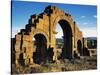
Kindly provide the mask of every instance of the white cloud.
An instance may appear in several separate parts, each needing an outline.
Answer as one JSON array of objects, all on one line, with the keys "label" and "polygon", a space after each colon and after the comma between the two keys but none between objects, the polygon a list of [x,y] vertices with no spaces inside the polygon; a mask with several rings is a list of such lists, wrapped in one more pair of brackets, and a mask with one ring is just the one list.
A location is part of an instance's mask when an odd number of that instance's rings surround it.
[{"label": "white cloud", "polygon": [[81,16],[81,18],[85,18],[87,16]]},{"label": "white cloud", "polygon": [[83,25],[87,25],[89,23],[84,22]]},{"label": "white cloud", "polygon": [[97,15],[93,15],[94,18],[97,18]]},{"label": "white cloud", "polygon": [[19,27],[12,27],[12,38],[16,36],[15,35],[19,32],[21,31],[19,30],[25,28],[22,26]]},{"label": "white cloud", "polygon": [[56,38],[62,38],[63,34],[62,30],[56,34]]},{"label": "white cloud", "polygon": [[95,27],[85,27],[87,28],[83,27],[85,28],[80,28],[80,29],[82,32],[84,37],[97,37],[97,28]]}]

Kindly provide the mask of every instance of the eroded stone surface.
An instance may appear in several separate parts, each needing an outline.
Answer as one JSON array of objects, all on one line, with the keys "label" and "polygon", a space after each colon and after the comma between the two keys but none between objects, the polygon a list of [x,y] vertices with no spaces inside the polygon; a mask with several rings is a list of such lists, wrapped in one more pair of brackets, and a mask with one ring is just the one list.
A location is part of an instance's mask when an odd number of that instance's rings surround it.
[{"label": "eroded stone surface", "polygon": [[[49,6],[45,8],[44,12],[37,15],[32,15],[29,20],[29,22],[25,27],[25,29],[21,29],[21,30],[17,35],[16,33],[14,45],[15,53],[15,64],[19,64],[21,62],[23,62],[22,65],[27,65],[37,63],[49,61],[56,61],[58,60],[57,56],[56,45],[56,34],[55,32],[57,23],[59,23],[63,31],[64,39],[64,45],[62,50],[62,54],[61,59],[66,58],[70,59],[73,58],[74,54],[74,51],[77,54],[81,55],[82,53],[83,42],[82,37],[83,39],[82,33],[77,26],[76,22],[73,20],[70,14],[65,12],[54,6]],[[33,41],[33,37],[35,37],[36,42]],[[20,62],[19,61],[20,59]]]}]

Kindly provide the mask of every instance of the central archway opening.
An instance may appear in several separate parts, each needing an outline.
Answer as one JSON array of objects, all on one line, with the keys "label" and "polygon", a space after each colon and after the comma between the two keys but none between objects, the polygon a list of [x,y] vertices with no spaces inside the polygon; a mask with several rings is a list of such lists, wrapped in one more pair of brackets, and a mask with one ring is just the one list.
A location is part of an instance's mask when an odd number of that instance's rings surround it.
[{"label": "central archway opening", "polygon": [[33,39],[33,47],[35,48],[35,52],[33,54],[33,59],[35,63],[40,64],[46,62],[46,55],[47,45],[47,41],[46,37],[42,34],[36,34]]},{"label": "central archway opening", "polygon": [[[62,35],[61,39],[60,37],[62,45],[61,46],[63,47],[59,47],[62,49],[61,58],[63,59],[67,59],[65,58],[70,59],[72,58],[72,30],[69,23],[65,20],[61,20],[57,22],[59,23],[56,25],[59,25],[61,27],[62,31],[62,33],[58,35]],[[59,33],[59,32],[58,31],[58,33]],[[57,38],[57,37],[56,36],[56,38]],[[57,44],[57,41],[56,42]]]}]

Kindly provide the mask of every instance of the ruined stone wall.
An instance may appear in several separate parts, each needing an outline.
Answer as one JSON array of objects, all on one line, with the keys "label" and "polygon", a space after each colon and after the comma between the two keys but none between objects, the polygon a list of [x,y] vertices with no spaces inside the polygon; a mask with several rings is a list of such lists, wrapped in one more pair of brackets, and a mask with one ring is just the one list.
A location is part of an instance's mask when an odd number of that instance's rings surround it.
[{"label": "ruined stone wall", "polygon": [[[25,59],[25,64],[29,64],[34,63],[34,60],[32,59],[33,55],[34,57],[33,52],[35,52],[35,48],[33,46],[33,40],[32,40],[35,35],[38,34],[43,34],[45,37],[47,41],[47,48],[53,48],[53,50],[54,54],[52,59],[55,60],[57,60],[56,55],[57,55],[55,50],[56,46],[56,36],[55,38],[56,32],[56,26],[58,22],[62,20],[66,21],[66,22],[70,28],[69,29],[71,30],[70,34],[71,32],[71,36],[72,42],[71,40],[72,50],[72,54],[73,56],[73,51],[76,50],[77,52],[77,41],[80,40],[81,40],[82,43],[82,33],[78,28],[74,21],[69,13],[66,13],[63,11],[54,6],[49,6],[45,8],[44,12],[43,12],[38,15],[32,15],[29,20],[29,22],[26,26],[25,29],[21,29],[21,30],[17,35],[16,33],[15,40],[16,38],[15,48],[15,52],[16,58],[14,59],[16,59],[15,63],[18,64],[19,57],[22,52],[23,56],[24,61]],[[66,30],[66,29],[63,28],[63,30],[67,31]]]}]

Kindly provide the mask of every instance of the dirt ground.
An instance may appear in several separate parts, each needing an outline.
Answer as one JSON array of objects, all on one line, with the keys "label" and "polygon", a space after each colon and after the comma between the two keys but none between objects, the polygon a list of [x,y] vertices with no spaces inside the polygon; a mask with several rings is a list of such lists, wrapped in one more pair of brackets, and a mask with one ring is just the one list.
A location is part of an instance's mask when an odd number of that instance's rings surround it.
[{"label": "dirt ground", "polygon": [[97,57],[96,56],[94,57],[84,56],[86,57],[81,57],[80,59],[76,59],[68,60],[69,59],[60,60],[56,63],[51,63],[41,64],[39,65],[37,64],[34,66],[35,65],[27,66],[22,67],[24,66],[16,67],[14,66],[16,65],[12,64],[12,74],[25,74],[29,73],[27,74],[32,73],[40,73],[53,72],[57,72],[70,71],[74,71],[87,70],[91,70],[95,69],[93,70],[97,69]]}]

